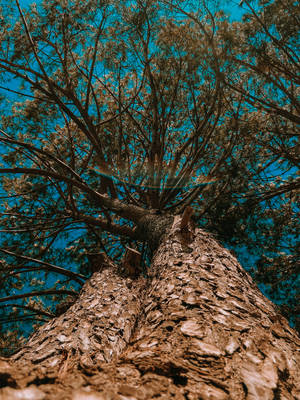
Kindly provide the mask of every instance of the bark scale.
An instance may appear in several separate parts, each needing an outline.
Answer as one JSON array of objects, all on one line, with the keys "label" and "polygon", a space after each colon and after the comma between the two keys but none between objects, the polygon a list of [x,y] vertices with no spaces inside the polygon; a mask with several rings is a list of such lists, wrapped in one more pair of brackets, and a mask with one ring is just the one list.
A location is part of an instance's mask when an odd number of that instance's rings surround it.
[{"label": "bark scale", "polygon": [[[4,400],[17,397],[10,397],[30,393],[32,399],[97,399],[101,400],[116,399],[158,399],[247,400],[300,399],[300,371],[299,338],[269,300],[265,298],[231,253],[222,247],[207,233],[197,229],[191,244],[184,242],[179,231],[173,226],[162,242],[155,255],[149,273],[147,284],[143,290],[140,281],[132,282],[128,304],[124,298],[126,284],[115,275],[103,276],[114,287],[118,280],[121,290],[114,290],[114,299],[105,302],[101,297],[101,290],[91,291],[89,300],[81,294],[77,307],[86,311],[77,322],[78,327],[86,330],[82,336],[81,330],[65,331],[66,341],[77,342],[81,355],[69,353],[60,362],[50,368],[48,361],[54,358],[39,347],[47,342],[57,349],[58,337],[53,338],[58,326],[65,325],[64,319],[69,312],[75,312],[75,308],[40,329],[22,351],[10,360],[2,360],[0,367],[3,382],[7,385],[1,392]],[[94,326],[98,327],[101,320],[101,303],[108,314],[114,310],[114,304],[123,305],[124,311],[119,308],[119,313],[126,313],[125,309],[135,302],[136,307],[130,318],[120,318],[126,323],[122,327],[123,333],[128,325],[127,341],[120,334],[119,319],[109,315],[107,321],[112,321],[116,328],[104,326],[96,332],[104,346],[97,349],[94,358],[90,356],[93,345]],[[33,365],[26,354],[35,354],[42,351],[45,357]],[[107,356],[104,350],[106,346],[114,351]],[[89,356],[88,362],[82,362],[82,356]],[[120,344],[115,349],[111,342]]]},{"label": "bark scale", "polygon": [[82,287],[79,298],[65,313],[43,325],[30,339],[22,349],[9,359],[18,366],[19,377],[24,385],[41,375],[46,373],[48,377],[57,376],[63,377],[67,369],[76,364],[83,367],[91,366],[98,362],[109,362],[124,350],[128,344],[139,314],[142,298],[142,290],[146,280],[142,278],[136,280],[120,276],[117,266],[111,265],[102,265],[102,270],[94,273],[90,279]]}]

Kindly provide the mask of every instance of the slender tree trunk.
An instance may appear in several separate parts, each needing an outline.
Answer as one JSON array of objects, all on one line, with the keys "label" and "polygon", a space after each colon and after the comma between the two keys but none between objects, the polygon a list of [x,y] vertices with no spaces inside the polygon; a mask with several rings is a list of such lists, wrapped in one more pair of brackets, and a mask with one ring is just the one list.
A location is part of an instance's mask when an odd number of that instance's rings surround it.
[{"label": "slender tree trunk", "polygon": [[94,275],[84,287],[77,302],[65,314],[43,326],[20,352],[11,358],[0,363],[0,375],[5,386],[0,393],[0,399],[28,398],[35,399],[120,399],[162,399],[243,400],[300,399],[300,371],[299,338],[269,300],[265,298],[231,253],[223,248],[207,233],[197,229],[190,244],[183,240],[179,231],[173,226],[160,245],[154,257],[146,284],[141,279],[136,281],[121,279],[113,269],[107,269]]}]

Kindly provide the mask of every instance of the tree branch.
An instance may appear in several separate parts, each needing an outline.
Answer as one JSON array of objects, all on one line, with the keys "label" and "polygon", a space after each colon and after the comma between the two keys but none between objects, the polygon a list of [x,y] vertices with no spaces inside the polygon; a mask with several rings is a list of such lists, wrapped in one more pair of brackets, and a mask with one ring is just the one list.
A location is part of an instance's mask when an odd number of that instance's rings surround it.
[{"label": "tree branch", "polygon": [[24,174],[35,175],[46,177],[51,177],[55,179],[60,180],[72,184],[80,189],[84,192],[91,195],[93,198],[99,202],[99,205],[103,206],[111,210],[111,211],[124,218],[130,220],[134,222],[138,222],[140,218],[148,214],[147,210],[137,206],[125,204],[116,199],[112,199],[106,195],[101,194],[91,188],[86,184],[52,171],[30,168],[17,168],[0,168],[0,173]]},{"label": "tree branch", "polygon": [[0,252],[4,253],[5,254],[13,256],[20,259],[36,263],[43,266],[43,269],[61,274],[69,277],[80,284],[83,284],[86,279],[84,275],[76,273],[73,272],[63,268],[34,258],[22,255],[3,249],[0,248]]},{"label": "tree branch", "polygon": [[0,297],[0,302],[4,302],[8,301],[22,298],[39,296],[44,295],[58,295],[65,294],[73,296],[78,297],[78,293],[77,292],[63,289],[57,290],[47,290],[35,291],[27,293],[23,293],[23,294],[9,296],[1,298]]},{"label": "tree branch", "polygon": [[50,313],[42,310],[40,310],[34,307],[26,305],[26,306],[18,304],[12,303],[14,304],[10,304],[0,305],[0,308],[11,307],[21,308],[23,309],[32,311],[36,313],[37,314],[46,316],[51,318],[55,317],[55,314]]}]

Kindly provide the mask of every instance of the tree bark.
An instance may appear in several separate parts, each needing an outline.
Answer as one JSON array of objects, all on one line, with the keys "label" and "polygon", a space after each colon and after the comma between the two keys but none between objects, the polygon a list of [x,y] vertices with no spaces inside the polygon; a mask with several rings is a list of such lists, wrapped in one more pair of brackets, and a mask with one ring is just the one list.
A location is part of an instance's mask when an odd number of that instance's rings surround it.
[{"label": "tree bark", "polygon": [[300,372],[299,337],[261,292],[230,252],[219,245],[214,238],[204,231],[197,229],[189,244],[185,241],[175,224],[164,238],[154,256],[147,281],[140,278],[136,280],[121,278],[113,267],[98,272],[86,283],[77,302],[63,315],[40,328],[21,351],[8,360],[2,359],[0,366],[0,374],[4,387],[0,392],[0,399],[28,398],[35,399],[108,399],[162,399],[243,400],[300,399]]}]

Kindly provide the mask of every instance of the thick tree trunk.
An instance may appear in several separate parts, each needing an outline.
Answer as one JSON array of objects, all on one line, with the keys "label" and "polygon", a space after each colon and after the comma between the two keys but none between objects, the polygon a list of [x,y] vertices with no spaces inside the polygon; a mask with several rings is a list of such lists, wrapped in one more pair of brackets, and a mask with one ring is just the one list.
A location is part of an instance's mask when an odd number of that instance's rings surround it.
[{"label": "thick tree trunk", "polygon": [[107,269],[94,275],[83,289],[77,302],[65,314],[43,326],[30,340],[25,348],[9,360],[3,360],[0,364],[0,376],[5,387],[0,391],[0,399],[30,398],[35,399],[120,399],[198,399],[209,400],[300,399],[300,356],[297,350],[298,338],[285,319],[278,314],[273,304],[265,298],[231,253],[223,248],[207,233],[197,229],[190,245],[184,240],[174,225],[162,242],[154,257],[146,284],[142,279],[136,281],[121,279],[113,269]]},{"label": "thick tree trunk", "polygon": [[[54,377],[56,372],[64,370],[63,366],[66,359],[75,360],[84,366],[90,366],[97,362],[109,362],[126,348],[132,335],[140,311],[142,296],[142,290],[145,284],[145,278],[134,280],[128,277],[121,277],[117,267],[111,264],[105,264],[100,267],[101,271],[95,273],[85,284],[82,289],[78,300],[65,313],[42,326],[30,339],[24,348],[11,357],[11,361],[16,362],[20,365],[32,364],[30,370],[34,375],[34,370],[47,371],[53,370]],[[25,380],[31,380],[27,369]]]}]

